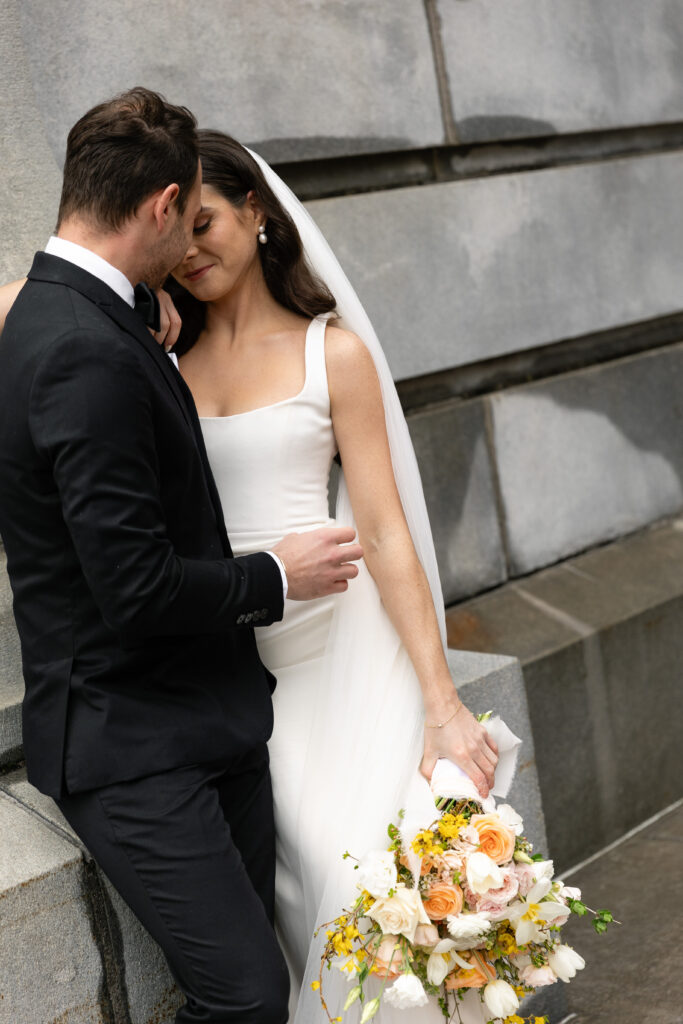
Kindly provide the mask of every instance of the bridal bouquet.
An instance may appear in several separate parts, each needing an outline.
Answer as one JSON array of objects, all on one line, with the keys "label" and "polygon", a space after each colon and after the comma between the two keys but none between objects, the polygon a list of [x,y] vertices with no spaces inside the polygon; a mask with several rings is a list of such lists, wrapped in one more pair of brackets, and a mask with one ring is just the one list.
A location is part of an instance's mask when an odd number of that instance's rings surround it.
[{"label": "bridal bouquet", "polygon": [[[523,821],[510,805],[502,804],[490,811],[470,796],[431,798],[433,821],[406,844],[404,827],[389,825],[389,849],[370,852],[356,865],[359,894],[352,907],[328,924],[318,981],[314,982],[330,1022],[343,1019],[331,1016],[323,997],[323,969],[336,965],[352,982],[343,1010],[362,1002],[361,1024],[365,1024],[377,1013],[382,999],[395,1008],[415,1008],[436,999],[446,1019],[461,1020],[460,1004],[469,989],[479,989],[489,1023],[525,1024],[518,1014],[519,998],[559,979],[567,982],[585,965],[582,957],[560,939],[560,930],[572,912],[582,915],[588,912],[579,891],[554,878],[553,862],[533,853],[531,843],[522,835]],[[604,931],[613,917],[607,910],[592,911],[597,932]],[[380,991],[368,985],[371,979],[379,979]],[[539,1024],[546,1018],[536,1017],[527,1020]]]}]

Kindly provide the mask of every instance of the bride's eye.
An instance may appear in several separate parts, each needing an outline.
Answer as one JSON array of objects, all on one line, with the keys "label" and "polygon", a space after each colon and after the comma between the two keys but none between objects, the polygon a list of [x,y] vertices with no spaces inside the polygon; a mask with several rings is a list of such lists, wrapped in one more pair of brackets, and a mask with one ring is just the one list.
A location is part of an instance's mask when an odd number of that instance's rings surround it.
[{"label": "bride's eye", "polygon": [[196,235],[200,235],[205,233],[209,228],[211,224],[211,219],[210,219],[200,224],[195,225],[192,232]]}]

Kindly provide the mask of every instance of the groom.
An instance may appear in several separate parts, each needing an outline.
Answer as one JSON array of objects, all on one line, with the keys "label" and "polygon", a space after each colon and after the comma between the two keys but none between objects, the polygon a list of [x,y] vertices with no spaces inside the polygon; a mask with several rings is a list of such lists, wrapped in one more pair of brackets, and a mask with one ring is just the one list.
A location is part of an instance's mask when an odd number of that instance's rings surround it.
[{"label": "groom", "polygon": [[201,181],[194,116],[139,87],[86,113],[69,133],[57,235],[38,255],[8,318],[0,346],[0,529],[5,543],[27,686],[22,715],[29,780],[52,797],[129,905],[163,949],[186,999],[176,1022],[283,1024],[287,1018],[288,974],[272,930],[274,862],[272,803],[266,742],[272,727],[271,693],[275,682],[259,660],[252,625],[266,626],[282,617],[284,594],[300,600],[345,589],[361,553],[350,530],[323,530],[287,537],[270,552],[233,558],[191,395],[179,374],[147,329],[141,313],[154,312],[153,295],[139,281],[157,287],[180,261],[191,238]]}]

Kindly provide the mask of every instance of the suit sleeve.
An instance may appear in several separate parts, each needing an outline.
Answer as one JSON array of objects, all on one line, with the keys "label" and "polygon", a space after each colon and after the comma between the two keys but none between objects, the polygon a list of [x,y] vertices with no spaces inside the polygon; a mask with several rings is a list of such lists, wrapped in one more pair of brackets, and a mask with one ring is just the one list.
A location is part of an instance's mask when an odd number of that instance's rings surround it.
[{"label": "suit sleeve", "polygon": [[276,562],[266,552],[234,559],[196,560],[177,556],[168,537],[162,507],[151,398],[146,378],[134,353],[117,336],[105,339],[80,330],[61,336],[46,353],[33,379],[28,420],[37,451],[49,462],[60,498],[63,515],[84,575],[106,623],[125,638],[140,639],[149,636],[220,632],[238,625],[267,625],[283,616],[282,582]]}]

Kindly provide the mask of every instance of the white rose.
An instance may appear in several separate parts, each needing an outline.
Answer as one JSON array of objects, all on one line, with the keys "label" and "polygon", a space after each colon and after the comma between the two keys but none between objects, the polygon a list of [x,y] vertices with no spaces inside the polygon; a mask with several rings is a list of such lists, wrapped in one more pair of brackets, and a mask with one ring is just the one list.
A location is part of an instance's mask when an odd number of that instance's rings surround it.
[{"label": "white rose", "polygon": [[448,931],[455,943],[455,948],[459,950],[470,949],[477,945],[491,929],[490,915],[483,913],[464,913],[450,916],[446,919]]},{"label": "white rose", "polygon": [[377,899],[366,915],[376,921],[384,935],[403,935],[412,943],[414,939],[416,929],[419,924],[430,924],[431,922],[425,910],[419,891],[412,889],[407,889],[403,883],[398,883],[394,896],[390,897]]},{"label": "white rose", "polygon": [[476,851],[468,857],[466,867],[466,876],[469,887],[474,893],[482,894],[491,889],[498,889],[504,884],[504,877],[502,871],[494,861],[485,854]]},{"label": "white rose", "polygon": [[574,949],[566,945],[559,944],[551,953],[548,958],[549,964],[553,971],[561,981],[568,982],[574,977],[578,970],[582,970],[585,966],[585,961]]},{"label": "white rose", "polygon": [[484,989],[484,1000],[493,1018],[505,1018],[513,1014],[519,1006],[519,1002],[513,988],[504,980],[498,979],[487,984]]},{"label": "white rose", "polygon": [[371,851],[362,858],[358,865],[356,883],[359,889],[366,889],[374,898],[386,897],[391,889],[396,887],[397,881],[397,872],[393,853],[389,851]]},{"label": "white rose", "polygon": [[502,804],[496,807],[496,813],[500,818],[503,824],[509,828],[517,835],[521,835],[523,830],[523,820],[510,804]]},{"label": "white rose", "polygon": [[384,991],[384,1000],[395,1008],[402,1009],[414,1008],[427,1005],[428,998],[420,981],[415,975],[409,972],[399,976],[392,986]]}]

